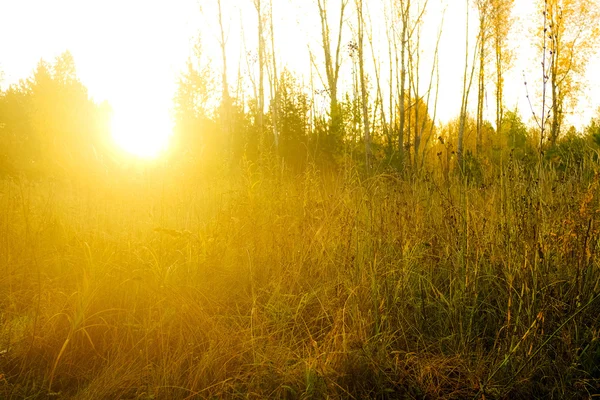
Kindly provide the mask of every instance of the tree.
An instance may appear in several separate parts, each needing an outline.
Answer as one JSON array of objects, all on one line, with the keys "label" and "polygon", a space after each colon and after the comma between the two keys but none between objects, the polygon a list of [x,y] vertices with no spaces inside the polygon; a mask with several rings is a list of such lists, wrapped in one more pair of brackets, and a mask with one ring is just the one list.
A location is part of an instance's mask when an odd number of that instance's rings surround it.
[{"label": "tree", "polygon": [[406,116],[405,102],[406,92],[406,83],[407,47],[410,36],[409,31],[410,10],[411,0],[407,0],[405,1],[400,1],[400,11],[402,26],[400,41],[401,47],[401,58],[399,67],[400,69],[399,108],[400,106],[399,116],[398,139],[399,153],[401,164],[404,160],[404,132]]},{"label": "tree", "polygon": [[[477,54],[477,50],[474,51],[473,60],[470,73],[468,72],[469,68],[469,9],[470,9],[468,0],[466,2],[466,17],[467,21],[466,26],[465,55],[465,59],[463,79],[463,87],[459,120],[458,134],[457,155],[457,159],[461,172],[463,169],[464,140],[467,118],[468,99],[471,87],[475,69],[475,61]],[[477,49],[478,45],[474,47]]]},{"label": "tree", "polygon": [[227,56],[226,51],[227,39],[225,35],[224,25],[223,21],[222,0],[217,0],[218,9],[219,39],[219,44],[221,51],[222,63],[223,67],[222,74],[222,80],[221,121],[222,130],[227,138],[227,140],[231,140],[232,135],[231,122],[231,110],[232,102],[230,97],[227,73]]},{"label": "tree", "polygon": [[40,146],[36,146],[32,137],[31,118],[31,97],[23,81],[20,85],[11,85],[7,90],[0,94],[0,161],[3,174],[16,174],[17,171],[24,172],[29,172],[28,169],[32,166],[32,162],[36,157]]},{"label": "tree", "polygon": [[265,56],[263,26],[263,14],[261,0],[253,0],[257,12],[258,42],[258,53],[259,75],[258,97],[257,102],[257,123],[260,137],[262,138],[264,121],[264,103],[265,99],[264,92],[264,74]]},{"label": "tree", "polygon": [[[414,132],[414,161],[413,166],[416,173],[423,166],[428,147],[434,135],[435,125],[433,120],[429,113],[428,101],[424,96],[410,98],[411,104],[406,107],[408,114],[407,122],[409,122],[406,127],[408,132]],[[406,99],[407,103],[410,100]]]},{"label": "tree", "polygon": [[363,0],[355,0],[358,19],[358,54],[359,72],[361,92],[362,111],[364,132],[365,153],[367,170],[370,168],[371,160],[371,140],[370,123],[368,107],[368,97],[364,67],[364,31]]},{"label": "tree", "polygon": [[[390,6],[394,18],[389,23],[392,32],[388,32],[388,51],[390,59],[390,91],[396,94],[396,106],[397,112],[390,111],[393,129],[397,134],[398,156],[401,165],[413,163],[417,167],[423,163],[419,154],[422,140],[425,133],[423,124],[414,124],[411,118],[415,118],[422,122],[426,119],[420,115],[420,106],[416,105],[424,102],[429,103],[433,84],[434,75],[437,69],[438,49],[441,27],[437,39],[429,84],[426,94],[422,93],[420,87],[421,82],[420,71],[421,63],[420,59],[421,51],[421,30],[428,7],[428,0],[412,2],[411,0],[391,0]],[[395,90],[392,83],[395,79]],[[391,68],[395,67],[395,73]],[[410,110],[416,106],[416,110]]]},{"label": "tree", "polygon": [[[375,109],[375,113],[374,126],[376,123],[377,110],[379,112],[380,122],[383,136],[386,140],[386,150],[389,158],[394,152],[394,138],[392,137],[391,126],[386,115],[386,110],[384,104],[384,99],[381,84],[381,60],[377,58],[375,51],[375,47],[373,43],[373,25],[371,22],[368,38],[374,70],[376,90]],[[393,69],[391,54],[392,43],[390,39],[390,33],[388,13],[386,9],[387,3],[384,3],[383,11],[384,15],[383,17],[386,23],[386,32],[388,40],[388,49],[390,64],[390,82],[389,80],[390,89],[392,89]],[[393,91],[389,92],[390,100],[389,105],[390,109],[390,118],[392,118],[393,110]],[[375,126],[372,130],[376,130]]]},{"label": "tree", "polygon": [[595,116],[591,120],[588,126],[584,128],[585,135],[591,138],[596,145],[600,146],[600,108],[598,108]]},{"label": "tree", "polygon": [[504,113],[504,105],[503,101],[504,89],[504,72],[509,66],[511,61],[512,55],[508,47],[508,36],[513,24],[512,11],[514,4],[514,0],[490,0],[491,5],[490,16],[490,32],[493,48],[495,67],[496,110],[496,132],[501,132]]},{"label": "tree", "polygon": [[174,100],[175,123],[173,143],[174,150],[180,154],[192,157],[199,156],[209,140],[209,135],[214,132],[213,123],[210,118],[209,102],[213,91],[212,78],[210,69],[190,59],[187,63],[186,69],[179,78]]},{"label": "tree", "polygon": [[[270,101],[274,102],[276,97],[278,104],[278,120],[280,132],[280,153],[287,165],[296,170],[300,169],[304,164],[306,160],[308,145],[308,120],[309,104],[308,97],[300,87],[295,77],[286,69],[284,69],[279,79],[276,96]],[[275,111],[274,106],[270,110]]]},{"label": "tree", "polygon": [[[429,109],[434,80],[438,66],[439,45],[443,28],[443,17],[438,32],[428,86],[424,95],[421,91],[421,36],[424,19],[428,4],[427,0],[422,3],[417,2],[416,15],[412,31],[407,44],[408,56],[407,74],[409,79],[409,85],[408,98],[406,99],[408,114],[408,134],[413,133],[413,166],[417,172],[424,162],[425,149],[434,127],[433,123],[427,124],[431,119],[429,115]],[[439,75],[436,89],[433,109],[434,111],[433,120],[437,111],[437,99],[439,83]],[[411,160],[409,148],[408,160]],[[414,123],[410,123],[414,117]],[[424,140],[425,146],[422,146]]]},{"label": "tree", "polygon": [[475,1],[479,16],[479,41],[478,39],[479,48],[478,52],[479,58],[478,84],[477,101],[477,123],[476,146],[476,153],[480,155],[481,149],[483,122],[483,112],[484,106],[486,69],[487,59],[486,57],[490,26],[491,0],[477,0]]},{"label": "tree", "polygon": [[71,178],[97,172],[98,150],[104,148],[109,136],[107,120],[109,116],[102,106],[98,106],[89,98],[87,89],[78,79],[74,60],[70,52],[64,52],[52,64],[41,60],[38,64],[32,76],[16,85],[12,85],[0,98],[0,140],[2,145],[4,164],[7,160],[21,173],[32,175],[48,175],[60,178]]},{"label": "tree", "polygon": [[546,22],[543,29],[538,29],[537,35],[541,40],[542,51],[546,53],[548,58],[548,71],[544,71],[544,80],[548,80],[550,84],[551,106],[550,133],[549,142],[554,145],[559,137],[564,117],[566,106],[574,107],[581,85],[581,77],[584,73],[588,61],[598,42],[600,35],[600,26],[597,22],[600,18],[600,6],[596,0],[539,0],[539,6],[544,16]]},{"label": "tree", "polygon": [[344,15],[349,0],[340,0],[340,14],[337,37],[337,42],[334,53],[331,42],[331,32],[329,24],[327,0],[317,0],[320,20],[323,52],[324,52],[325,68],[327,83],[327,87],[330,99],[330,114],[329,135],[336,137],[341,135],[342,123],[342,117],[340,107],[338,101],[338,86],[339,74],[341,63],[341,52],[342,34],[344,22]]},{"label": "tree", "polygon": [[527,143],[527,127],[516,111],[507,111],[503,117],[502,125],[503,129],[500,133],[505,139],[507,144],[510,149],[517,149],[522,151],[525,147]]},{"label": "tree", "polygon": [[273,75],[271,88],[272,96],[272,114],[273,136],[275,147],[277,150],[279,146],[278,112],[278,79],[276,55],[275,44],[275,32],[273,20],[273,0],[270,0],[269,6],[270,6],[269,18],[270,26],[271,49],[272,61]]},{"label": "tree", "polygon": [[88,134],[90,130],[87,125],[92,112],[93,103],[89,100],[87,90],[76,76],[76,70],[73,58],[69,51],[58,56],[53,66],[43,61],[39,63],[34,75],[28,82],[33,104],[32,124],[34,135],[42,150],[39,154],[42,162],[58,174],[68,174],[78,167],[83,150],[89,150],[90,143]]}]

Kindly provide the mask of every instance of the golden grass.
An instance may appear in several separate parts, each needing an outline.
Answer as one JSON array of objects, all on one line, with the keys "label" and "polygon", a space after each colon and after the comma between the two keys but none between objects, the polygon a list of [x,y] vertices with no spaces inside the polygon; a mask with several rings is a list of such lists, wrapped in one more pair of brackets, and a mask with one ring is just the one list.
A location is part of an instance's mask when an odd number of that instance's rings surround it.
[{"label": "golden grass", "polygon": [[235,180],[199,179],[193,183],[154,175],[94,188],[45,182],[0,182],[0,398],[154,399],[195,398],[481,398],[582,397],[600,393],[598,222],[598,178],[576,173],[564,176],[549,170],[539,184],[520,165],[511,163],[507,169],[476,185],[457,179],[447,182],[428,175],[413,180],[386,173],[366,179],[355,173],[333,178],[312,170],[293,178],[250,168]]}]

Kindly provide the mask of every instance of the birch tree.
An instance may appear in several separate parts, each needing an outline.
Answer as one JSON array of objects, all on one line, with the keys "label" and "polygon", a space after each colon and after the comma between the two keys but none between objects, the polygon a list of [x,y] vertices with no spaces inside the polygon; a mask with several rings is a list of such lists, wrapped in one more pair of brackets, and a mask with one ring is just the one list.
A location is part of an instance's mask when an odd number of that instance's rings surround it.
[{"label": "birch tree", "polygon": [[270,8],[269,12],[270,34],[273,77],[271,81],[271,93],[272,97],[271,104],[272,104],[271,109],[272,120],[273,136],[275,147],[277,150],[279,147],[278,116],[278,83],[279,77],[277,71],[277,66],[275,44],[275,32],[273,18],[273,0],[270,0],[269,4]]},{"label": "birch tree", "polygon": [[513,23],[512,12],[515,0],[490,0],[490,32],[494,55],[495,71],[495,84],[496,122],[496,131],[499,135],[502,131],[502,122],[504,115],[504,73],[509,66],[512,58],[512,54],[508,45],[508,37]]},{"label": "birch tree", "polygon": [[488,41],[490,26],[491,0],[476,0],[475,3],[477,8],[479,21],[478,44],[479,47],[478,51],[479,61],[477,97],[476,135],[476,151],[478,155],[481,151],[484,103],[486,74]]},{"label": "birch tree", "polygon": [[476,44],[473,56],[473,61],[471,64],[471,70],[469,73],[469,12],[470,8],[469,4],[469,0],[466,0],[466,20],[465,47],[465,60],[463,78],[463,86],[461,102],[461,107],[459,119],[457,154],[459,169],[463,172],[464,148],[464,132],[465,134],[468,106],[468,100],[474,74],[475,70],[477,51],[478,46]]},{"label": "birch tree", "polygon": [[258,53],[259,77],[257,107],[257,122],[259,133],[259,137],[262,137],[263,132],[264,118],[264,75],[265,53],[264,45],[263,24],[263,16],[261,0],[253,0],[255,8],[257,12],[258,32]]},{"label": "birch tree", "polygon": [[547,44],[542,47],[547,54],[549,71],[544,73],[544,79],[549,81],[550,85],[551,104],[550,135],[549,140],[553,146],[556,142],[560,133],[565,113],[565,107],[574,107],[581,88],[582,77],[589,59],[598,43],[600,35],[600,26],[597,22],[600,18],[600,6],[598,2],[593,0],[545,0],[538,3],[545,17],[546,23],[543,29],[538,29],[538,36]]},{"label": "birch tree", "polygon": [[227,55],[226,51],[227,39],[225,33],[223,18],[222,2],[221,0],[217,0],[218,9],[219,39],[219,45],[221,50],[222,64],[222,105],[221,103],[222,111],[222,126],[224,133],[228,140],[231,138],[231,126],[230,122],[231,112],[231,102],[227,74]]},{"label": "birch tree", "polygon": [[404,156],[404,132],[406,117],[405,99],[406,97],[406,79],[407,49],[409,37],[409,33],[408,28],[409,24],[411,0],[399,1],[402,30],[401,28],[400,45],[400,66],[396,66],[400,68],[399,97],[399,115],[398,138],[399,155],[401,162],[403,162]]},{"label": "birch tree", "polygon": [[358,52],[359,74],[361,93],[362,113],[363,119],[364,137],[366,164],[367,168],[370,168],[371,158],[371,142],[370,121],[368,107],[368,92],[366,82],[364,63],[364,27],[363,0],[355,0],[358,22]]},{"label": "birch tree", "polygon": [[338,88],[339,74],[341,63],[341,45],[345,11],[348,4],[349,0],[340,0],[340,13],[337,36],[337,42],[334,49],[331,42],[331,30],[329,25],[328,10],[328,0],[317,0],[320,20],[323,52],[324,52],[325,68],[327,82],[330,99],[330,134],[339,135],[342,127],[342,117],[340,107],[338,101]]}]

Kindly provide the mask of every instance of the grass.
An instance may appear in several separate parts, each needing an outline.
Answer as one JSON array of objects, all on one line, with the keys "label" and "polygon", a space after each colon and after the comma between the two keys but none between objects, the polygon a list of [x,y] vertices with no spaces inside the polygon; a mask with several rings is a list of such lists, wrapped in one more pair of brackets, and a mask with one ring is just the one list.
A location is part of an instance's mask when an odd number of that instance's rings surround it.
[{"label": "grass", "polygon": [[152,399],[193,398],[409,398],[421,399],[587,398],[600,393],[600,300],[598,175],[579,170],[563,174],[548,168],[540,181],[515,161],[506,168],[475,183],[424,174],[418,178],[383,174],[364,179],[357,172],[334,177],[310,169],[297,178],[250,168],[231,180],[198,178],[194,182],[154,175],[98,186],[3,180],[0,185],[0,398]]}]

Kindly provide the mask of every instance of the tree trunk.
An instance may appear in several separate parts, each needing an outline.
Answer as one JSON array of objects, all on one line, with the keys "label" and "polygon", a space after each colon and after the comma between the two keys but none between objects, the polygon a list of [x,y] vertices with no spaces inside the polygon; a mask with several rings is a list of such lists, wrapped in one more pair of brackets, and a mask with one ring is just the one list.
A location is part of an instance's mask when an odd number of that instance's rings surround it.
[{"label": "tree trunk", "polygon": [[[466,46],[465,51],[465,63],[463,81],[463,89],[459,122],[458,142],[457,149],[457,159],[459,168],[462,174],[464,172],[464,136],[466,125],[468,103],[468,99],[470,91],[475,70],[477,50],[475,51],[470,76],[471,77],[467,78],[468,74],[469,54],[469,23],[468,25],[469,17],[469,1],[467,0],[466,3],[467,7],[466,12],[467,21],[466,26],[466,38],[465,42]],[[476,50],[479,46],[475,46]]]},{"label": "tree trunk", "polygon": [[219,43],[221,50],[222,61],[223,65],[222,78],[222,112],[223,110],[222,119],[222,128],[223,130],[230,149],[232,148],[231,120],[230,115],[231,114],[230,107],[230,99],[227,75],[227,67],[226,44],[223,22],[223,18],[221,0],[217,0],[218,8],[218,14],[220,33],[220,39]]},{"label": "tree trunk", "polygon": [[363,0],[356,0],[356,4],[358,17],[358,53],[359,69],[361,90],[362,108],[364,132],[364,135],[366,166],[369,170],[371,166],[371,148],[370,125],[370,121],[368,109],[368,98],[364,67],[364,29],[363,6]]},{"label": "tree trunk", "polygon": [[485,56],[486,34],[486,27],[485,2],[480,2],[479,5],[480,9],[479,10],[480,15],[479,26],[480,43],[479,44],[479,65],[478,88],[477,119],[476,148],[476,152],[478,155],[481,153],[482,143],[483,113],[484,105],[485,83]]},{"label": "tree trunk", "polygon": [[330,134],[337,135],[340,133],[342,124],[337,95],[337,87],[339,74],[341,45],[343,22],[345,9],[349,0],[342,0],[340,7],[340,15],[337,46],[334,55],[332,54],[330,32],[327,14],[327,0],[318,0],[317,3],[319,10],[320,21],[321,23],[322,45],[324,53],[326,74],[330,98]]},{"label": "tree trunk", "polygon": [[257,12],[258,32],[258,51],[259,73],[258,102],[257,100],[257,121],[259,134],[259,138],[262,138],[263,134],[264,116],[264,63],[265,59],[264,54],[263,26],[262,9],[261,0],[254,0],[255,7]]},{"label": "tree trunk", "polygon": [[556,62],[559,55],[560,48],[557,43],[557,39],[554,34],[551,40],[552,44],[552,50],[550,54],[550,71],[551,93],[552,100],[551,107],[552,113],[550,137],[551,146],[555,145],[559,135],[560,131],[562,107],[561,107],[563,100],[560,95],[558,85],[558,63]]},{"label": "tree trunk", "polygon": [[497,32],[495,40],[496,62],[496,134],[498,135],[502,134],[503,105],[503,69],[502,60],[503,52],[501,40],[498,36]]},{"label": "tree trunk", "polygon": [[275,53],[275,45],[273,15],[273,0],[270,0],[270,20],[271,42],[272,57],[273,71],[273,86],[272,109],[272,113],[273,135],[276,152],[279,148],[278,116],[278,82],[277,65]]},{"label": "tree trunk", "polygon": [[406,97],[406,53],[408,41],[408,30],[410,6],[410,0],[406,0],[406,4],[401,3],[402,30],[401,39],[400,82],[399,104],[400,108],[399,113],[399,122],[398,141],[400,160],[402,164],[404,161],[404,132],[406,116],[406,109],[405,105]]}]

